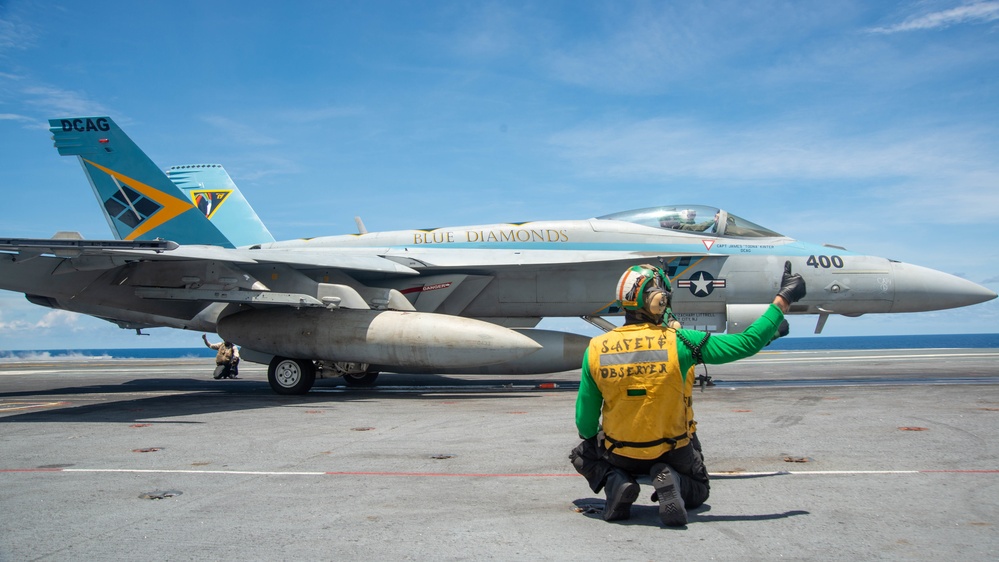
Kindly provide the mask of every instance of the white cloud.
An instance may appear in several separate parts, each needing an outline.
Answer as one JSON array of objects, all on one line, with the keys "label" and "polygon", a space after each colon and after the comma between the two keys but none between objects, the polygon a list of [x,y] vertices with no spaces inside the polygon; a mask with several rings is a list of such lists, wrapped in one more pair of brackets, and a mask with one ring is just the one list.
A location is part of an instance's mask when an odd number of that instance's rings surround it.
[{"label": "white cloud", "polygon": [[874,33],[889,34],[894,33],[945,28],[956,25],[967,24],[981,24],[999,20],[999,2],[976,2],[949,9],[911,17],[900,23],[893,25],[873,28],[868,31]]},{"label": "white cloud", "polygon": [[46,331],[54,329],[68,329],[71,331],[77,331],[83,329],[79,327],[80,315],[76,313],[62,310],[50,310],[38,319],[32,319],[29,314],[27,319],[23,318],[16,319],[9,321],[4,321],[2,314],[0,314],[0,332],[7,331]]},{"label": "white cloud", "polygon": [[483,59],[502,57],[523,49],[525,39],[531,35],[530,30],[535,29],[539,22],[522,16],[503,3],[488,2],[475,5],[468,13],[462,13],[463,17],[455,21],[460,24],[455,30],[454,35],[446,36],[447,47],[459,56]]},{"label": "white cloud", "polygon": [[60,310],[53,310],[48,312],[35,324],[34,329],[68,328],[72,330],[77,330],[80,317],[78,313]]},{"label": "white cloud", "polygon": [[853,135],[838,134],[822,123],[800,123],[741,129],[707,125],[692,121],[661,118],[602,126],[581,127],[552,135],[549,140],[579,175],[630,182],[729,182],[776,187],[795,185],[805,189],[816,183],[866,190],[872,185],[881,186],[877,195],[896,205],[915,207],[911,212],[956,220],[999,220],[999,195],[995,190],[999,177],[987,131],[935,129],[897,129]]},{"label": "white cloud", "polygon": [[715,58],[719,43],[702,43],[696,40],[696,31],[685,23],[700,27],[704,26],[703,20],[687,21],[666,9],[658,10],[640,9],[626,15],[606,13],[609,23],[594,38],[572,43],[551,45],[549,50],[541,56],[541,61],[557,79],[570,83],[600,90],[627,93],[651,93],[665,91],[673,81],[684,80],[685,76]]},{"label": "white cloud", "polygon": [[356,116],[364,113],[363,108],[355,106],[327,106],[327,107],[292,109],[286,109],[279,112],[282,121],[289,121],[297,123],[309,123],[339,119],[345,117]]},{"label": "white cloud", "polygon": [[[29,25],[16,15],[7,14],[0,18],[0,53],[12,50],[26,50],[34,47],[37,36],[36,31]],[[7,11],[6,6],[3,11]]]},{"label": "white cloud", "polygon": [[55,114],[61,116],[106,115],[110,113],[104,105],[90,100],[87,95],[79,92],[54,87],[42,84],[27,85],[22,91],[28,104],[39,108],[49,115]]},{"label": "white cloud", "polygon": [[86,115],[104,115],[108,112],[103,105],[91,101],[85,93],[54,87],[24,75],[0,72],[0,102],[16,110],[0,114],[0,121],[17,122],[31,128],[47,128],[48,124],[43,118],[39,118]]},{"label": "white cloud", "polygon": [[245,122],[240,121],[217,115],[202,116],[203,121],[223,131],[228,135],[229,139],[243,145],[270,146],[279,144],[279,141],[273,137],[262,133],[259,127],[255,127]]},{"label": "white cloud", "polygon": [[23,115],[6,113],[4,114],[0,114],[0,121],[15,121],[23,123],[33,124],[37,121],[30,117]]}]

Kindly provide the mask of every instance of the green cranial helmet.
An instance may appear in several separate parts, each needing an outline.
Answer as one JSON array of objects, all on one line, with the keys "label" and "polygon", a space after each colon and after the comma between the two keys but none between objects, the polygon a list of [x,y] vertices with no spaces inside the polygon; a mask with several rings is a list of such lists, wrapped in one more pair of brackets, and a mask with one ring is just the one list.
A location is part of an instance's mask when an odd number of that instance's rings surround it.
[{"label": "green cranial helmet", "polygon": [[647,310],[650,303],[648,301],[654,293],[664,293],[667,298],[671,295],[671,286],[668,278],[662,269],[648,264],[643,264],[630,267],[621,277],[616,288],[616,296],[622,307],[626,310]]}]

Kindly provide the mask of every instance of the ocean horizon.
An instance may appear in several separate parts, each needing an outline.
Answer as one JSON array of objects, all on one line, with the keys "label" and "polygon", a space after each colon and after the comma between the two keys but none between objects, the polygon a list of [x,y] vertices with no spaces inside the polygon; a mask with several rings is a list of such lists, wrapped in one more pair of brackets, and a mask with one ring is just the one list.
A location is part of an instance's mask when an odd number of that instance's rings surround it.
[{"label": "ocean horizon", "polygon": [[[771,344],[764,350],[775,351],[900,349],[957,348],[999,348],[999,333],[982,334],[893,335],[881,336],[840,336],[784,337]],[[94,359],[150,359],[211,358],[215,356],[216,351],[203,347],[181,348],[157,348],[52,349],[32,350],[0,350],[0,361],[65,360]]]}]

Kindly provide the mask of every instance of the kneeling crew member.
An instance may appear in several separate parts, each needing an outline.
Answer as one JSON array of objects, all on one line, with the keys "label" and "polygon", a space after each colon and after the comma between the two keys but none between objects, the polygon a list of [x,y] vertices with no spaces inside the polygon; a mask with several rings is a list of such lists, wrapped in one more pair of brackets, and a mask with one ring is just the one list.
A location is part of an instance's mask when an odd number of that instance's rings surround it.
[{"label": "kneeling crew member", "polygon": [[686,509],[699,507],[709,496],[708,474],[696,433],[692,406],[693,370],[697,363],[721,364],[752,356],[772,340],[791,304],[806,295],[805,282],[799,274],[792,274],[790,262],[786,262],[780,288],[770,308],[741,334],[712,335],[699,331],[663,326],[671,302],[671,285],[662,269],[649,265],[633,266],[624,273],[617,285],[617,297],[625,311],[625,325],[591,340],[583,359],[581,380],[576,403],[576,427],[583,441],[569,456],[576,470],[585,477],[594,493],[605,487],[607,503],[602,517],[609,521],[629,518],[631,506],[640,493],[634,474],[650,474],[658,497],[660,517],[665,526],[687,525]]},{"label": "kneeling crew member", "polygon": [[[232,342],[224,341],[213,344],[208,341],[207,336],[203,334],[203,340],[206,346],[217,351],[216,360],[216,373],[213,378],[237,378],[238,374],[238,365],[240,361],[239,350]],[[225,365],[229,369],[221,370],[217,368]]]}]

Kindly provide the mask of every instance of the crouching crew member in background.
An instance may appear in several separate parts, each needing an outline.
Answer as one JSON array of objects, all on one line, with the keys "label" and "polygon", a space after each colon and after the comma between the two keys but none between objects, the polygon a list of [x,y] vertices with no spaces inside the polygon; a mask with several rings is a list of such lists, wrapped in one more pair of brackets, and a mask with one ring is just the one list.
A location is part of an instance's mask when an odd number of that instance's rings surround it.
[{"label": "crouching crew member in background", "polygon": [[708,474],[695,430],[692,405],[693,371],[697,363],[721,364],[752,356],[772,340],[791,304],[806,295],[805,283],[800,275],[791,273],[791,263],[786,261],[780,288],[769,309],[742,333],[718,335],[663,325],[671,304],[671,285],[662,269],[649,265],[633,266],[625,272],[618,283],[616,296],[625,311],[625,325],[592,339],[583,359],[581,380],[576,403],[576,427],[583,441],[569,455],[575,470],[585,477],[594,493],[604,488],[607,500],[602,517],[608,521],[627,519],[640,490],[634,475],[651,475],[662,523],[667,526],[684,526],[687,522],[687,510],[700,506],[709,496]]},{"label": "crouching crew member in background", "polygon": [[230,378],[235,379],[238,375],[238,366],[240,359],[238,348],[232,343],[228,341],[213,344],[209,343],[207,336],[203,334],[203,340],[206,346],[217,351],[216,360],[216,368],[213,375],[213,379]]}]

